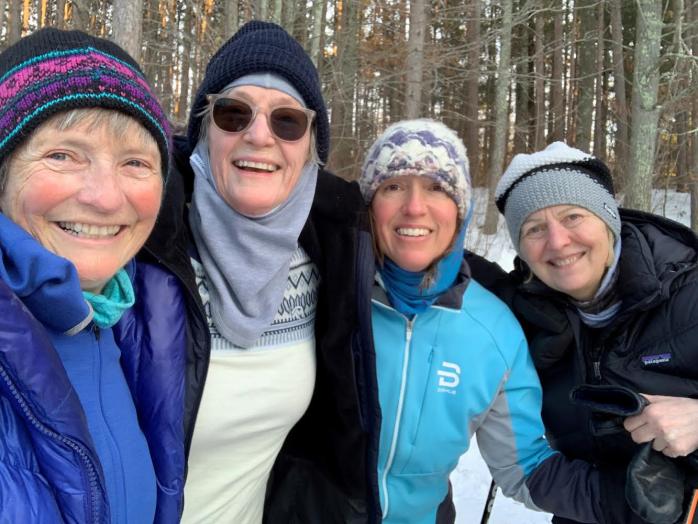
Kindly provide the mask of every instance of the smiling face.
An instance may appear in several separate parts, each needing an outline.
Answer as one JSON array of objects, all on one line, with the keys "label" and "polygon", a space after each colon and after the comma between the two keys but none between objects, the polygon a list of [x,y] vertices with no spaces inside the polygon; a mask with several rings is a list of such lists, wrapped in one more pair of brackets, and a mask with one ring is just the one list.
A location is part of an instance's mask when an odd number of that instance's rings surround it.
[{"label": "smiling face", "polygon": [[285,142],[278,139],[271,133],[266,116],[277,106],[303,107],[295,99],[281,91],[254,86],[239,86],[226,93],[247,101],[250,105],[259,107],[257,116],[248,129],[239,133],[231,133],[220,130],[212,121],[209,125],[207,132],[211,170],[218,194],[236,211],[247,216],[258,216],[266,213],[284,202],[289,196],[301,176],[302,170],[309,156],[310,131],[296,142]]},{"label": "smiling face", "polygon": [[520,254],[531,270],[540,280],[550,287],[581,301],[591,300],[599,287],[603,276],[613,257],[613,237],[605,223],[594,214],[584,208],[567,205],[559,205],[542,209],[528,216],[521,229]]},{"label": "smiling face", "polygon": [[116,133],[105,120],[87,118],[65,129],[58,129],[55,118],[45,123],[10,157],[6,185],[0,199],[2,212],[27,231],[50,251],[71,261],[76,266],[82,289],[98,293],[117,271],[123,267],[143,245],[154,226],[161,201],[163,185],[160,154],[155,141],[139,123],[126,116]]},{"label": "smiling face", "polygon": [[401,268],[410,271],[423,271],[444,254],[451,245],[456,232],[458,211],[456,204],[437,182],[426,176],[399,176],[388,180],[379,186],[372,200],[371,207],[377,244],[382,254],[388,257]]}]

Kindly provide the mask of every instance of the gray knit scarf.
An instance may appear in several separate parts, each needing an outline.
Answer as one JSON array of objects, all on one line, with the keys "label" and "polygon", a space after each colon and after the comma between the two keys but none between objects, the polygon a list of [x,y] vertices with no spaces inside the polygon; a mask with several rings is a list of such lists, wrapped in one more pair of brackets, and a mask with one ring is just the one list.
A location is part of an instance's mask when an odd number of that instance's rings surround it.
[{"label": "gray knit scarf", "polygon": [[217,192],[210,168],[207,144],[200,141],[189,159],[196,176],[189,218],[192,235],[208,280],[212,320],[222,336],[239,347],[250,347],[272,323],[281,302],[287,282],[291,257],[297,248],[299,235],[307,220],[314,197],[318,171],[317,163],[307,163],[287,200],[263,216],[248,217],[237,212],[226,203]]}]

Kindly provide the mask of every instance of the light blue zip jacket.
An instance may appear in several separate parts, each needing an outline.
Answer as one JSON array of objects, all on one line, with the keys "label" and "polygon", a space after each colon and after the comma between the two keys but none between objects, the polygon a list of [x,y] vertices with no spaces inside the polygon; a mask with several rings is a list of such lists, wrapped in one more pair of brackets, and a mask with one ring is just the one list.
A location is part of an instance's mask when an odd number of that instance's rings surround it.
[{"label": "light blue zip jacket", "polygon": [[538,499],[551,511],[550,491],[561,485],[566,492],[560,497],[551,497],[558,515],[572,515],[584,522],[595,522],[599,507],[594,500],[598,479],[587,463],[567,460],[547,446],[540,414],[542,397],[540,384],[520,326],[504,303],[467,276],[469,271],[465,265],[459,283],[441,297],[437,303],[410,320],[389,305],[383,289],[376,284],[373,297],[372,323],[376,353],[379,397],[382,414],[378,468],[379,491],[384,523],[434,524],[439,505],[447,495],[449,474],[454,470],[461,455],[468,450],[472,435],[476,433],[480,450],[496,482],[505,494],[536,510]]}]

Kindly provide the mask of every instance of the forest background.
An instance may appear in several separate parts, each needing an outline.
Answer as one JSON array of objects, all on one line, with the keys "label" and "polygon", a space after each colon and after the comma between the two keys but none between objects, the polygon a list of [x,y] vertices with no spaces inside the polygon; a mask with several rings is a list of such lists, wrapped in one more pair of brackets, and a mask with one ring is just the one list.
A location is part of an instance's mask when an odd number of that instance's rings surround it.
[{"label": "forest background", "polygon": [[[691,193],[691,227],[698,230],[698,0],[339,0],[0,0],[0,50],[43,25],[79,29],[117,41],[143,65],[174,125],[184,128],[191,102],[211,54],[245,22],[254,18],[274,21],[287,29],[304,46],[319,70],[331,118],[332,142],[329,169],[350,180],[357,177],[366,148],[387,125],[400,119],[424,116],[441,120],[457,131],[467,146],[474,184],[492,189],[513,154],[538,150],[554,140],[563,140],[608,162],[623,206],[649,210],[652,187]],[[481,230],[487,235],[497,230],[497,213],[490,200]]]}]

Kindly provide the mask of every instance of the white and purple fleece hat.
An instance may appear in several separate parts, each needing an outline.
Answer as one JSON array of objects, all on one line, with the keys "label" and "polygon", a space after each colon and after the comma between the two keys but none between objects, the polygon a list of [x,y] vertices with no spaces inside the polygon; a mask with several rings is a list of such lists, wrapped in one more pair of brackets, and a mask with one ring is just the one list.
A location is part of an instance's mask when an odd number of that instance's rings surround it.
[{"label": "white and purple fleece hat", "polygon": [[466,149],[463,143],[453,130],[441,123],[430,119],[416,119],[402,121],[391,125],[376,140],[369,149],[359,181],[361,191],[366,203],[370,205],[376,190],[383,182],[397,176],[427,176],[440,183],[446,192],[456,203],[458,210],[458,217],[462,222],[468,213],[472,198],[472,190]]}]

